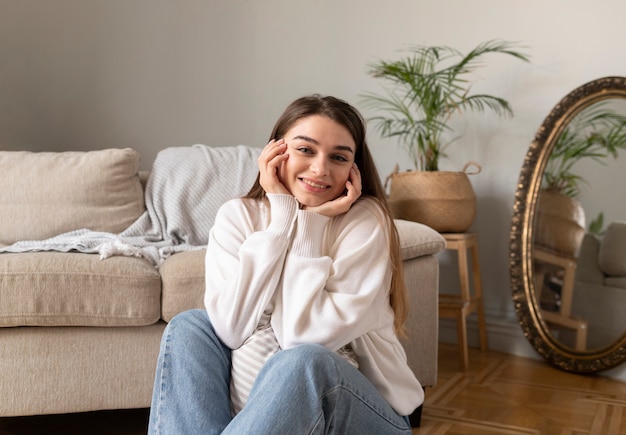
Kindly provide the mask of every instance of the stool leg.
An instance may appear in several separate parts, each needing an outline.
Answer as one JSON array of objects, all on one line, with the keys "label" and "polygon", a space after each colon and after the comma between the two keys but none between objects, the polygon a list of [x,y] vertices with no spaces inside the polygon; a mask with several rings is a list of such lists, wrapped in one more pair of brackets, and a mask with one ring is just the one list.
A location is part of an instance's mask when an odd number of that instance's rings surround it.
[{"label": "stool leg", "polygon": [[480,348],[482,351],[486,351],[488,346],[487,341],[486,323],[485,318],[484,307],[482,295],[482,284],[480,272],[478,249],[477,245],[475,242],[471,248],[472,267],[474,283],[474,293],[477,300],[477,316],[479,332]]},{"label": "stool leg", "polygon": [[457,338],[459,349],[459,357],[461,369],[462,371],[466,371],[469,363],[467,336],[466,315],[464,309],[460,309],[457,319]]},{"label": "stool leg", "polygon": [[[464,242],[459,248],[458,253],[458,267],[460,282],[460,290],[462,299],[464,303],[469,303],[471,296],[469,274],[469,262],[467,252],[467,246]],[[472,255],[472,263],[474,263],[474,258]]]},{"label": "stool leg", "polygon": [[587,323],[585,322],[580,324],[579,325],[576,332],[576,350],[578,350],[582,351],[586,350],[587,338]]},{"label": "stool leg", "polygon": [[486,324],[484,310],[482,300],[478,302],[477,313],[479,333],[480,347],[481,351],[486,351],[488,347],[487,345],[487,341]]}]

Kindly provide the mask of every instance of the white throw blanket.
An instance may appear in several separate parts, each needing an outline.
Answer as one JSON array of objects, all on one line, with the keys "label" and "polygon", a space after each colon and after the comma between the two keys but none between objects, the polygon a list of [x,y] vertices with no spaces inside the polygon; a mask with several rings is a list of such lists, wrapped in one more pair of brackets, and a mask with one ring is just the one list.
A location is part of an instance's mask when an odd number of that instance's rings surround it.
[{"label": "white throw blanket", "polygon": [[205,145],[194,145],[190,147],[174,147],[165,149],[158,154],[147,182],[145,193],[146,211],[128,228],[119,234],[106,233],[82,229],[62,234],[45,240],[21,241],[9,246],[0,248],[0,252],[54,251],[64,252],[75,251],[86,253],[99,253],[103,259],[113,255],[137,256],[148,259],[156,266],[173,253],[207,247],[210,229],[213,225],[216,212],[223,203],[232,198],[243,196],[251,187],[258,173],[257,159],[261,149],[241,145],[232,147],[209,147]]}]

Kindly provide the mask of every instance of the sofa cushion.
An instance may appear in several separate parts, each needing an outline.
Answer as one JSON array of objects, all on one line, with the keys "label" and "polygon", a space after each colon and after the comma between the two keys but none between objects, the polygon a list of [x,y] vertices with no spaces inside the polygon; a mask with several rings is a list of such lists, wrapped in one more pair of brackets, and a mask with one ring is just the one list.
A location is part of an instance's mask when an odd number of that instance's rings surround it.
[{"label": "sofa cushion", "polygon": [[95,231],[119,233],[132,224],[145,210],[142,186],[138,175],[139,154],[131,149],[107,149],[98,151],[80,152],[50,152],[0,151],[0,166],[3,172],[0,180],[0,244],[8,245],[21,240],[40,240],[85,227]]},{"label": "sofa cushion", "polygon": [[605,274],[612,276],[626,276],[626,222],[612,222],[607,228],[601,243],[599,257],[599,263],[600,267]]},{"label": "sofa cushion", "polygon": [[166,259],[160,268],[162,283],[162,319],[168,322],[177,314],[188,309],[199,308],[204,308],[205,276],[205,263],[206,249],[178,253]]},{"label": "sofa cushion", "polygon": [[0,326],[133,326],[154,324],[160,317],[160,295],[161,283],[158,270],[145,260],[133,257],[112,257],[102,261],[96,254],[45,252],[0,255]]},{"label": "sofa cushion", "polygon": [[405,220],[395,219],[394,221],[399,235],[401,256],[403,260],[405,260],[426,255],[434,255],[439,253],[444,250],[446,246],[446,242],[441,234],[429,227],[423,224]]}]

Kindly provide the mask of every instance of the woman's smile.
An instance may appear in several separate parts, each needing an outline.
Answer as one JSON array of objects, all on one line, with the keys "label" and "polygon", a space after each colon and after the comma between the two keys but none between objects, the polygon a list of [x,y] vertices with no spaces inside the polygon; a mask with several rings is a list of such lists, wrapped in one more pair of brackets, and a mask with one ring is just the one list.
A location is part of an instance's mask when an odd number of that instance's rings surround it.
[{"label": "woman's smile", "polygon": [[331,187],[330,185],[321,182],[308,179],[304,178],[300,178],[300,179],[309,190],[318,192],[322,192]]}]

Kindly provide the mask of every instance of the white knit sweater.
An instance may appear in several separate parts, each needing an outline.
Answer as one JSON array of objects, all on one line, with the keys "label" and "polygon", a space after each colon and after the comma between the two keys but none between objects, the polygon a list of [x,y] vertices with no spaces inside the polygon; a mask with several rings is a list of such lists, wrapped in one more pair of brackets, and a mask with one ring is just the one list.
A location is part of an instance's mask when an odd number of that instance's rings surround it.
[{"label": "white knit sweater", "polygon": [[389,259],[386,227],[383,212],[373,199],[360,198],[347,213],[333,218],[299,209],[297,201],[292,195],[269,194],[269,203],[246,199],[231,200],[220,208],[210,234],[206,258],[206,282],[205,305],[214,327],[221,340],[232,349],[237,349],[253,332],[265,308],[274,304],[271,324],[282,350],[306,343],[321,344],[334,351],[350,343],[358,358],[359,370],[371,381],[381,394],[400,415],[408,415],[423,402],[423,389],[406,363],[406,355],[394,331],[394,315],[388,301],[392,266]]}]

